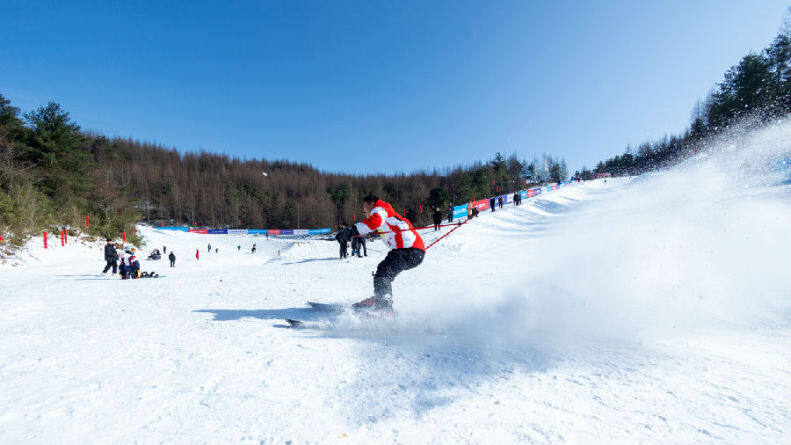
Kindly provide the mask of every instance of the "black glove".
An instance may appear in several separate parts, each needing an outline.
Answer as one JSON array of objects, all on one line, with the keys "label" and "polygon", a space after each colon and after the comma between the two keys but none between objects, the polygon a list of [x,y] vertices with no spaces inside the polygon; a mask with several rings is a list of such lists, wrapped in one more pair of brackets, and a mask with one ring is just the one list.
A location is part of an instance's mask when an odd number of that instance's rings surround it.
[{"label": "black glove", "polygon": [[336,240],[341,243],[345,243],[350,241],[353,237],[359,235],[359,233],[355,225],[346,228],[340,231],[336,234]]}]

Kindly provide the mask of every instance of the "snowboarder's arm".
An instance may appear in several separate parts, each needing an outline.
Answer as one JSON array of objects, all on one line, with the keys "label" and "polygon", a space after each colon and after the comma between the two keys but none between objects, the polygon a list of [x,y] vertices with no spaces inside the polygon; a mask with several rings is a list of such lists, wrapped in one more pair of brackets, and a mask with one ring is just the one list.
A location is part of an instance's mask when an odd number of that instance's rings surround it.
[{"label": "snowboarder's arm", "polygon": [[384,226],[387,215],[386,211],[380,207],[375,207],[372,211],[370,216],[361,222],[357,223],[356,226],[357,230],[361,235],[365,235],[374,231]]}]

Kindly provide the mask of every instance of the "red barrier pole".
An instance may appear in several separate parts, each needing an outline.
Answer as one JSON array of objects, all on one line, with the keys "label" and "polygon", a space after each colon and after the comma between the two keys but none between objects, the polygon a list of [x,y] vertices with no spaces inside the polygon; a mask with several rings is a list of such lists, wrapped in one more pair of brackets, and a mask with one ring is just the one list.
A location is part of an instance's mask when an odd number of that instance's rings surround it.
[{"label": "red barrier pole", "polygon": [[64,246],[65,244],[65,231],[62,231],[59,233],[60,237],[61,246]]},{"label": "red barrier pole", "polygon": [[125,244],[126,240],[126,234],[127,233],[123,232],[123,244]]},{"label": "red barrier pole", "polygon": [[43,235],[44,235],[43,240],[44,244],[44,248],[47,249],[47,232],[44,232]]},{"label": "red barrier pole", "polygon": [[64,246],[68,241],[68,236],[67,231],[68,230],[64,229]]},{"label": "red barrier pole", "polygon": [[86,215],[86,228],[89,228],[89,215]]}]

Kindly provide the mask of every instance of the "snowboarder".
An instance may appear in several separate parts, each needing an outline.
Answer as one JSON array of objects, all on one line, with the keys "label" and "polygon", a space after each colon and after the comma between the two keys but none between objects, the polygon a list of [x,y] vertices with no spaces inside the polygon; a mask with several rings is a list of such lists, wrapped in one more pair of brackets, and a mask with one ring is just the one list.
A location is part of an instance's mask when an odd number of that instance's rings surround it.
[{"label": "snowboarder", "polygon": [[170,268],[175,267],[175,262],[176,258],[172,250],[168,257],[170,262]]},{"label": "snowboarder", "polygon": [[339,242],[344,243],[356,236],[363,236],[375,231],[384,232],[383,240],[390,250],[385,258],[378,266],[373,280],[374,288],[374,295],[353,305],[354,309],[372,309],[386,313],[392,313],[392,281],[402,271],[414,268],[421,264],[425,255],[425,247],[422,239],[413,226],[410,221],[395,212],[391,205],[373,195],[368,195],[363,200],[364,213],[369,215],[365,220],[342,230],[337,233],[336,238]]},{"label": "snowboarder", "polygon": [[111,267],[113,276],[117,273],[117,266],[118,254],[114,247],[112,246],[110,238],[107,238],[107,243],[104,248],[104,256],[106,261],[106,265],[103,270],[102,274],[106,274]]}]

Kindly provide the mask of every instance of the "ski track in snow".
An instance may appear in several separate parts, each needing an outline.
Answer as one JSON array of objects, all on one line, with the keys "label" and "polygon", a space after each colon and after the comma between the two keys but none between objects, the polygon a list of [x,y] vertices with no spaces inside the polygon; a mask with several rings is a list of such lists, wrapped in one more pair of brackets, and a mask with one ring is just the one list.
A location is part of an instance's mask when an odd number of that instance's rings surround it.
[{"label": "ski track in snow", "polygon": [[[140,255],[165,245],[177,255],[176,269],[166,267],[168,261],[142,261],[143,268],[168,276],[163,279],[126,281],[98,276],[103,264],[101,244],[54,245],[45,252],[33,241],[14,266],[4,264],[0,275],[0,443],[311,443],[315,442],[450,443],[787,443],[791,429],[791,350],[789,346],[790,195],[788,186],[755,186],[738,192],[738,199],[719,197],[731,184],[706,162],[642,178],[587,182],[529,199],[521,206],[483,214],[430,249],[422,266],[399,275],[394,284],[397,317],[392,320],[363,320],[349,314],[334,315],[308,310],[306,300],[352,303],[372,294],[371,272],[386,252],[381,242],[368,243],[368,258],[337,260],[337,242],[289,241],[248,236],[175,233],[140,227],[148,243]],[[319,321],[334,317],[333,330],[287,329],[283,318]],[[742,141],[747,145],[790,139],[788,125]],[[220,253],[206,253],[209,241]],[[428,232],[428,242],[442,232]]]}]

